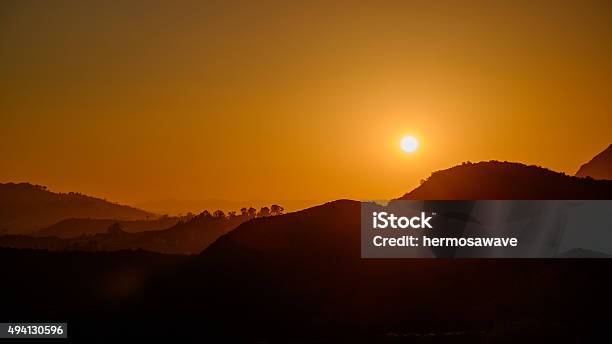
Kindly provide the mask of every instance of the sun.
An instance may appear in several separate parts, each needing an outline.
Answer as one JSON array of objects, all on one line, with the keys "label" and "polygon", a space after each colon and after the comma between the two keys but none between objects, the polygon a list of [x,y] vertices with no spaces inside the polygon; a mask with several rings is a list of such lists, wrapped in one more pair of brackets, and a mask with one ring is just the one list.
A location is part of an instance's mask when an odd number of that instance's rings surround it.
[{"label": "sun", "polygon": [[417,150],[418,146],[418,141],[414,136],[408,135],[402,138],[400,142],[400,146],[403,151],[409,153],[411,153]]}]

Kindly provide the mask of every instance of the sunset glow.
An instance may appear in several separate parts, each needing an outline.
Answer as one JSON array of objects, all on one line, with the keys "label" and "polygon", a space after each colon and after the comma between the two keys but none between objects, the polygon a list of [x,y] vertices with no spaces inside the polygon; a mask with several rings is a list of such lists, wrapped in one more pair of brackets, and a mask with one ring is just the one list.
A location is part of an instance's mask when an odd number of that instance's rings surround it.
[{"label": "sunset glow", "polygon": [[[612,2],[599,1],[546,3],[486,2],[468,5],[452,1],[358,2],[275,3],[246,1],[230,2],[90,2],[86,5],[60,7],[45,1],[17,1],[0,4],[3,15],[0,30],[0,114],[0,181],[26,181],[45,185],[55,191],[76,191],[134,205],[167,199],[286,200],[378,199],[402,195],[433,171],[469,161],[496,159],[536,164],[569,173],[609,143],[612,36],[610,29]],[[397,148],[406,127],[419,139],[420,148],[409,155]],[[419,164],[397,163],[418,157]]]}]

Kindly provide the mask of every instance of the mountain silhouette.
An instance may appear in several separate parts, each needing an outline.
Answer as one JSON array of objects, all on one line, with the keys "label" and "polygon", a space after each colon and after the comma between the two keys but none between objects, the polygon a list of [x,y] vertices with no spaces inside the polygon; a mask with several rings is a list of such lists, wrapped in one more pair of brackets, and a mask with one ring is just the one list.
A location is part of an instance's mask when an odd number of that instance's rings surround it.
[{"label": "mountain silhouette", "polygon": [[154,231],[167,229],[177,224],[181,220],[177,217],[162,217],[152,220],[126,220],[100,219],[74,218],[64,220],[30,234],[31,236],[42,237],[51,236],[66,239],[74,238],[85,235],[90,235],[107,232],[108,228],[115,223],[118,223],[124,231],[132,233],[147,231]]},{"label": "mountain silhouette", "polygon": [[[132,250],[140,249],[154,252],[176,254],[190,254],[199,253],[220,236],[235,228],[241,223],[249,219],[247,215],[220,218],[204,213],[187,220],[178,222],[166,229],[135,232],[127,232],[122,224],[126,223],[131,226],[148,226],[147,221],[114,222],[109,220],[69,221],[70,225],[68,228],[73,228],[74,222],[86,225],[93,225],[95,227],[79,230],[89,232],[99,229],[102,224],[109,223],[104,232],[77,236],[68,238],[60,238],[55,236],[45,235],[56,230],[57,226],[52,226],[33,236],[27,235],[8,235],[0,236],[0,247],[9,247],[13,248],[82,251],[109,251]],[[153,225],[162,225],[170,219],[154,221]],[[61,226],[62,230],[67,227]]]},{"label": "mountain silhouette", "polygon": [[[202,341],[277,342],[357,343],[444,342],[482,342],[483,337],[508,339],[508,333],[527,333],[530,340],[552,339],[560,342],[578,334],[584,343],[595,336],[594,328],[608,330],[607,317],[599,317],[600,311],[610,306],[609,296],[612,280],[607,273],[612,263],[607,259],[583,261],[570,259],[543,260],[437,259],[360,259],[360,201],[339,200],[289,214],[251,219],[219,238],[199,255],[180,258],[137,251],[108,253],[50,252],[0,249],[0,257],[10,263],[3,271],[9,278],[3,282],[3,291],[12,296],[3,302],[3,312],[19,319],[35,314],[42,318],[67,319],[71,325],[73,339],[101,338],[108,339],[181,339],[198,338]],[[426,197],[430,199],[457,199],[480,196],[492,199],[546,199],[567,197],[571,199],[611,199],[610,182],[572,177],[537,167],[506,163],[490,162],[459,166],[435,173],[418,188],[403,197]],[[109,236],[131,235],[115,225]]]},{"label": "mountain silhouette", "polygon": [[582,177],[590,177],[595,179],[599,179],[612,180],[612,143],[609,147],[597,155],[591,160],[585,164],[581,166],[575,176]]},{"label": "mountain silhouette", "polygon": [[143,220],[156,217],[154,214],[128,206],[116,204],[105,200],[76,193],[55,193],[50,191],[44,186],[22,183],[18,184],[12,183],[0,184],[0,232],[17,233],[25,233],[32,232],[69,218],[96,218],[122,220]]},{"label": "mountain silhouette", "polygon": [[121,226],[117,223],[113,232],[110,227],[108,232],[91,236],[82,236],[69,241],[68,249],[87,251],[112,251],[141,249],[156,252],[178,254],[190,254],[199,253],[220,236],[230,231],[249,218],[245,216],[238,216],[230,218],[219,218],[211,216],[199,215],[188,221],[180,222],[166,230],[147,231],[135,233],[129,233],[123,230]]},{"label": "mountain silhouette", "polygon": [[575,199],[612,199],[612,181],[592,180],[570,176],[536,166],[529,166],[518,163],[491,161],[490,162],[466,163],[444,170],[435,172],[417,188],[401,197],[400,199],[429,200],[483,200],[490,199],[511,200],[548,199],[552,200]]},{"label": "mountain silhouette", "polygon": [[[279,264],[297,264],[301,266],[321,264],[320,269],[329,264],[354,263],[360,260],[360,201],[341,200],[278,217],[256,219],[242,224],[232,231],[222,236],[205,250],[201,255],[203,260],[211,260],[222,265],[244,259],[246,267],[258,261],[254,256],[266,257],[265,262],[274,262],[273,257],[283,257]],[[433,173],[430,178],[419,187],[404,196],[400,199],[521,199],[525,200],[556,199],[612,199],[612,181],[589,180],[565,175],[542,168],[515,163],[483,162],[475,164],[465,164],[441,171]],[[261,269],[266,269],[266,264],[262,263]]]},{"label": "mountain silhouette", "polygon": [[[610,265],[606,262],[596,262],[584,269],[575,262],[540,260],[522,260],[366,259],[360,257],[360,201],[340,200],[301,211],[271,218],[263,218],[245,222],[210,245],[190,267],[164,281],[160,281],[149,289],[145,298],[147,313],[198,314],[202,322],[227,335],[239,323],[244,332],[255,336],[328,333],[345,329],[376,333],[401,329],[411,332],[472,331],[493,326],[498,322],[537,314],[539,326],[545,327],[558,321],[583,321],[578,314],[562,320],[558,311],[560,306],[576,309],[591,302],[590,296],[608,293],[598,288],[590,295],[577,296],[587,270],[592,272]],[[612,197],[612,182],[581,179],[533,166],[512,163],[487,162],[476,164],[466,164],[435,173],[422,186],[402,198],[423,197],[429,199],[551,199],[603,199]],[[611,286],[606,275],[591,276],[591,282]],[[196,309],[205,303],[207,312]],[[230,323],[219,319],[231,318]],[[181,292],[181,297],[171,297]]]}]

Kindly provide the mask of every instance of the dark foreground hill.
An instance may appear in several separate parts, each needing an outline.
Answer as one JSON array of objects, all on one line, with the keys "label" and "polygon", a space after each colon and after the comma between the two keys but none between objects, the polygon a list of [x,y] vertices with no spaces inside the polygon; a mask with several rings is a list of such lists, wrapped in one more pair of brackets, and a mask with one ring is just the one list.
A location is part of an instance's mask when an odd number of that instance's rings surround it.
[{"label": "dark foreground hill", "polygon": [[76,193],[56,193],[49,191],[43,186],[24,183],[17,184],[13,183],[0,184],[0,232],[19,233],[28,233],[46,227],[65,219],[72,218],[97,218],[121,220],[143,220],[154,217],[155,215],[139,209],[109,202],[105,200]]},{"label": "dark foreground hill", "polygon": [[590,177],[596,179],[601,179],[612,180],[612,143],[607,149],[600,153],[591,160],[585,164],[581,166],[576,175],[580,177]]},{"label": "dark foreground hill", "polygon": [[[255,219],[244,223],[212,244],[200,255],[181,261],[169,269],[156,269],[151,278],[131,280],[132,273],[116,278],[118,289],[124,292],[120,298],[94,293],[95,287],[87,283],[84,291],[73,287],[81,282],[79,271],[90,272],[110,265],[118,277],[123,271],[114,254],[75,255],[74,259],[61,261],[68,253],[24,253],[12,250],[4,250],[3,261],[11,262],[3,273],[17,278],[6,279],[1,288],[12,298],[4,299],[3,314],[19,314],[18,321],[34,314],[43,319],[69,319],[73,339],[102,338],[109,340],[141,337],[209,341],[332,343],[345,342],[414,343],[473,342],[590,342],[609,329],[605,312],[612,304],[610,298],[612,261],[583,259],[536,260],[434,259],[360,259],[360,202],[343,200],[280,216]],[[582,183],[580,178],[558,178],[569,185],[576,194],[588,199],[611,196],[607,182],[595,181],[604,191]],[[525,185],[512,194],[521,199],[548,199],[547,188]],[[494,190],[502,190],[523,174],[515,172],[512,178],[499,178],[486,184]],[[449,193],[431,184],[432,189],[444,194],[428,193],[429,198],[443,198]],[[532,173],[531,168],[512,165],[511,169]],[[503,198],[505,194],[497,196],[491,190],[489,198]],[[432,177],[426,184],[437,180]]]},{"label": "dark foreground hill", "polygon": [[593,340],[597,329],[607,328],[607,319],[599,316],[599,310],[612,306],[607,296],[612,285],[609,274],[612,264],[609,260],[531,260],[359,259],[359,202],[338,201],[296,213],[250,221],[219,240],[201,255],[182,258],[140,252],[96,253],[63,252],[57,253],[0,249],[0,257],[9,263],[3,272],[12,278],[4,280],[0,290],[13,297],[4,299],[0,320],[30,320],[35,313],[37,319],[68,319],[72,339],[101,339],[112,340],[136,338],[213,341],[332,343],[341,342],[416,343],[475,342],[534,341],[576,339],[579,343]]},{"label": "dark foreground hill", "polygon": [[[12,296],[1,299],[0,322],[13,321],[67,319],[70,323],[83,315],[105,314],[108,309],[116,310],[125,307],[127,302],[140,295],[151,279],[178,268],[189,260],[188,256],[166,255],[142,251],[104,252],[91,253],[85,252],[51,252],[44,250],[32,250],[5,248],[0,248],[0,261],[4,262],[3,267],[6,273],[0,286],[1,292]],[[113,323],[115,319],[110,316],[107,320]],[[116,313],[116,319],[120,320],[120,313]],[[91,332],[91,338],[99,337]]]}]

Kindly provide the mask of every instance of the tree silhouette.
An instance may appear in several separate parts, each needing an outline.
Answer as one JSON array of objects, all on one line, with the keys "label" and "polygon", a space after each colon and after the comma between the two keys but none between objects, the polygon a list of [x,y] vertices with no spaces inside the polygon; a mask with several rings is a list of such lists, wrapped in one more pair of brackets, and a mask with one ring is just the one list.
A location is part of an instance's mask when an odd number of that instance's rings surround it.
[{"label": "tree silhouette", "polygon": [[188,212],[185,217],[187,221],[189,221],[193,219],[195,215],[191,212]]},{"label": "tree silhouette", "polygon": [[247,208],[244,207],[240,209],[241,215],[243,216],[248,215]]},{"label": "tree silhouette", "polygon": [[214,210],[213,217],[218,218],[225,218],[225,213],[221,210],[216,210],[215,212]]},{"label": "tree silhouette", "polygon": [[267,207],[262,207],[257,215],[259,217],[265,217],[270,216],[270,209]]},{"label": "tree silhouette", "polygon": [[270,211],[271,215],[273,216],[277,215],[281,215],[283,213],[284,209],[284,208],[278,205],[275,204],[271,206]]},{"label": "tree silhouette", "polygon": [[248,211],[247,209],[247,213],[250,218],[254,218],[256,216],[257,212],[258,211],[254,208],[252,207],[249,207]]}]

